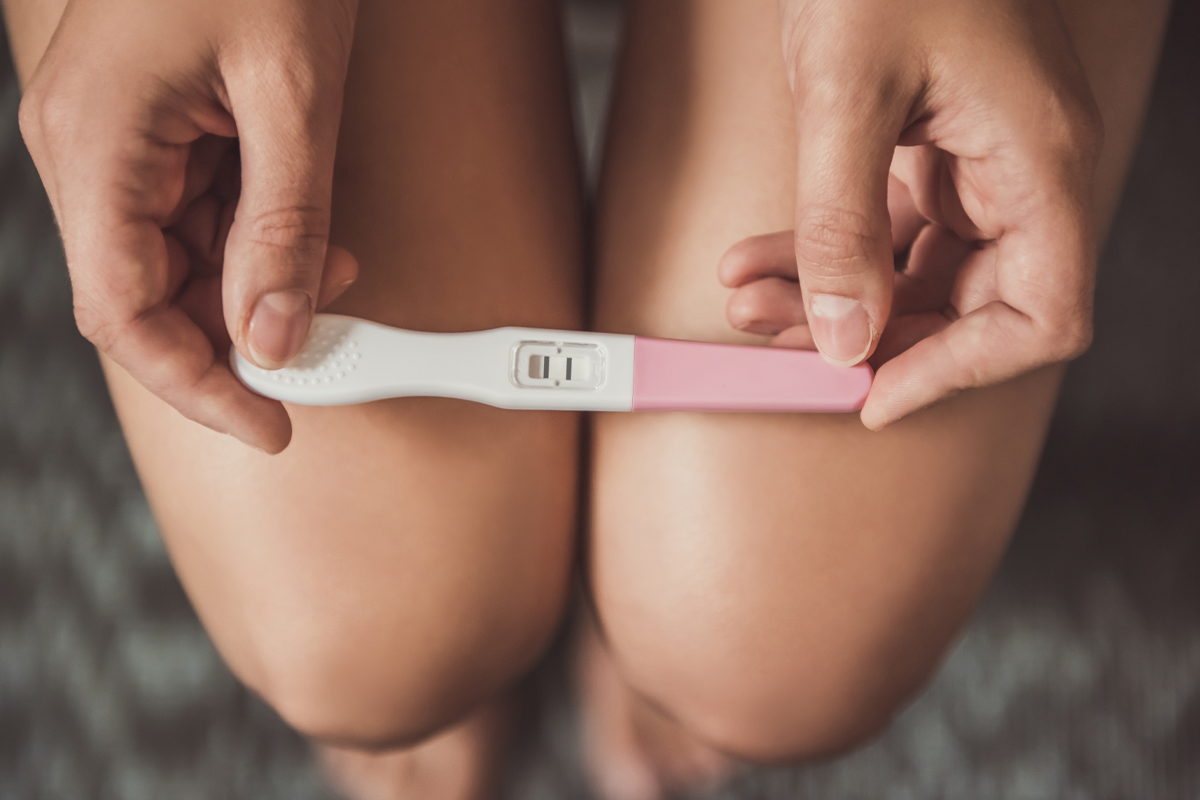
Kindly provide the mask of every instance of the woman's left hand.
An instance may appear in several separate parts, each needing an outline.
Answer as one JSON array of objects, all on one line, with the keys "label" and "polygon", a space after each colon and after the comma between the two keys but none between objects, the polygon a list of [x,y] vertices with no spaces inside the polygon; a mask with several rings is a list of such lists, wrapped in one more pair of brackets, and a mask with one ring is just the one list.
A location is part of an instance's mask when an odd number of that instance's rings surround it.
[{"label": "woman's left hand", "polygon": [[720,266],[720,280],[735,290],[727,313],[736,328],[775,336],[775,345],[816,347],[833,363],[851,365],[869,359],[878,371],[861,419],[875,430],[963,389],[991,385],[1082,353],[1090,342],[1095,257],[1089,193],[1101,138],[1098,112],[1053,0],[781,0],[785,55],[795,103],[798,161],[795,230],[744,239],[727,252]]}]

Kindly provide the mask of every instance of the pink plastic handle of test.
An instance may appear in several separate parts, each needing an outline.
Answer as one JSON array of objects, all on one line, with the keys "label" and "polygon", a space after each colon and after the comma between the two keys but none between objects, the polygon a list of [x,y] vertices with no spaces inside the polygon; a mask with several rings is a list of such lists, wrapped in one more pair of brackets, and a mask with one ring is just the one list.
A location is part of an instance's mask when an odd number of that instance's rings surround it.
[{"label": "pink plastic handle of test", "polygon": [[674,409],[773,412],[849,412],[861,409],[873,379],[873,370],[864,364],[849,368],[837,367],[826,362],[817,352],[781,348],[737,346],[634,337],[633,411]]}]

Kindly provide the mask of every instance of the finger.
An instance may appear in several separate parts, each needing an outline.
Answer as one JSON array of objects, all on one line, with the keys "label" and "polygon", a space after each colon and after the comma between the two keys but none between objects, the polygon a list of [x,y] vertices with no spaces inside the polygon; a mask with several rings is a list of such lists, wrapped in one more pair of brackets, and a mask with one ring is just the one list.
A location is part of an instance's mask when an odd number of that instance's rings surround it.
[{"label": "finger", "polygon": [[998,289],[997,258],[998,246],[984,246],[972,250],[964,260],[958,271],[950,297],[950,305],[961,315],[967,314],[992,302],[1004,300]]},{"label": "finger", "polygon": [[896,273],[893,305],[894,313],[909,313],[941,310],[950,305],[958,272],[974,249],[973,245],[960,239],[948,229],[938,224],[929,224],[922,229],[913,243],[904,270]]},{"label": "finger", "polygon": [[876,84],[876,78],[859,68],[845,69],[832,76],[798,74],[792,79],[796,98],[798,156],[795,245],[799,279],[804,291],[808,321],[819,350],[830,362],[844,366],[859,363],[870,355],[886,323],[890,309],[893,278],[893,258],[888,201],[889,165],[907,113],[907,103],[899,100],[905,94]]},{"label": "finger", "polygon": [[290,439],[290,423],[281,404],[253,394],[237,381],[227,365],[227,351],[217,352],[202,330],[170,299],[187,286],[188,255],[178,241],[165,237],[162,229],[186,195],[189,146],[208,130],[191,112],[203,119],[209,112],[201,99],[197,108],[147,108],[144,82],[118,72],[93,81],[94,71],[66,71],[66,77],[47,78],[27,92],[22,111],[22,130],[38,154],[38,166],[53,201],[71,276],[76,321],[83,334],[136,380],[187,417],[273,453],[281,450]]},{"label": "finger", "polygon": [[815,350],[816,346],[812,338],[810,327],[806,324],[800,324],[782,331],[771,340],[770,346],[797,349]]},{"label": "finger", "polygon": [[889,173],[888,188],[888,208],[891,230],[893,252],[898,254],[906,251],[911,247],[920,231],[928,222],[920,213],[907,186],[894,175]]},{"label": "finger", "polygon": [[965,241],[973,241],[985,238],[965,210],[946,153],[931,145],[898,147],[891,167],[894,178],[905,186],[917,214],[923,219],[940,224],[948,228]]},{"label": "finger", "polygon": [[[1010,234],[996,247],[995,272],[1001,297],[972,310],[935,335],[918,342],[902,354],[880,367],[861,414],[864,425],[875,430],[958,391],[996,384],[1040,367],[1074,358],[1087,349],[1091,336],[1090,272],[1084,264],[1072,264],[1050,276],[1051,266],[1031,257],[1029,245],[1044,238],[1045,229]],[[1059,251],[1050,257],[1069,255]]]},{"label": "finger", "polygon": [[355,281],[358,276],[358,264],[353,255],[343,248],[335,245],[330,245],[327,250],[326,260],[322,277],[316,308],[321,311],[343,294]]},{"label": "finger", "polygon": [[[169,276],[182,271],[169,263],[186,257],[180,245],[172,247],[154,222],[111,222],[102,214],[94,221],[97,229],[110,233],[93,236],[78,233],[70,239],[89,238],[97,247],[93,259],[74,257],[70,248],[76,316],[81,332],[139,383],[192,420],[270,453],[280,452],[290,440],[292,426],[281,404],[251,393],[235,378],[228,366],[225,352],[215,350],[212,341],[183,309],[168,302],[171,281]],[[81,227],[93,220],[79,221]]]},{"label": "finger", "polygon": [[176,238],[188,251],[192,258],[193,270],[205,275],[216,275],[220,274],[224,239],[222,223],[227,216],[229,206],[210,193],[205,193],[194,199],[173,226],[168,229],[168,234]]},{"label": "finger", "polygon": [[[227,239],[236,211],[237,197],[240,192],[239,167],[236,150],[227,146],[225,153],[211,171],[209,189],[191,201],[175,224],[170,227],[170,233],[178,238],[193,256],[193,268],[205,275],[219,275],[222,270]],[[193,163],[189,161],[189,184],[193,179]]]},{"label": "finger", "polygon": [[163,227],[171,227],[185,216],[189,208],[197,199],[210,192],[216,173],[221,169],[233,144],[233,139],[206,134],[190,144],[182,195],[176,208],[163,223]]},{"label": "finger", "polygon": [[894,312],[888,326],[880,337],[880,342],[870,360],[871,365],[878,371],[884,364],[894,359],[921,341],[945,330],[952,322],[952,317],[937,311],[903,314]]},{"label": "finger", "polygon": [[774,335],[788,328],[805,322],[802,292],[797,283],[779,278],[764,278],[746,284],[737,289],[730,298],[726,310],[727,320],[735,329],[758,334]]},{"label": "finger", "polygon": [[193,277],[174,303],[200,328],[213,347],[215,353],[229,352],[231,342],[224,321],[221,299],[221,281],[219,275]]},{"label": "finger", "polygon": [[979,159],[960,159],[958,176],[963,185],[972,189],[965,195],[978,229],[994,243],[974,249],[963,262],[951,300],[963,317],[880,367],[862,413],[862,421],[875,429],[961,390],[996,384],[1041,367],[1074,358],[1086,349],[1091,339],[1091,303],[1094,273],[1094,248],[1089,215],[1090,163],[1086,137],[1073,137],[1070,146],[1049,147],[1036,137],[1025,142],[1015,137],[1007,151]]},{"label": "finger", "polygon": [[797,279],[793,232],[789,230],[749,237],[736,243],[724,253],[718,265],[718,277],[722,284],[732,289],[752,281],[767,277],[785,278],[793,281]]},{"label": "finger", "polygon": [[920,341],[897,357],[880,366],[861,414],[863,425],[876,431],[894,421],[965,389],[989,384],[1025,372],[1036,353],[1031,320],[1004,303],[996,301],[960,319],[937,335]]},{"label": "finger", "polygon": [[227,326],[240,351],[259,366],[272,369],[282,366],[299,351],[305,341],[320,292],[328,239],[333,166],[340,106],[340,84],[312,90],[281,74],[277,81],[262,73],[271,67],[259,65],[251,81],[232,82],[229,88],[230,105],[239,129],[241,160],[241,194],[226,245],[224,267],[224,294]]}]

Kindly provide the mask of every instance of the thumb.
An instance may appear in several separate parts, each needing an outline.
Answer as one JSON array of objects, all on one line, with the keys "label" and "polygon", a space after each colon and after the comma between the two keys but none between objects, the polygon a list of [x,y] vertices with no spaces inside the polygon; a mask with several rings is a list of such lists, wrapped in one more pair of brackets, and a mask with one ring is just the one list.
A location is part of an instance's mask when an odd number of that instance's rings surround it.
[{"label": "thumb", "polygon": [[[806,314],[815,344],[826,359],[838,365],[852,366],[871,356],[888,317],[893,283],[893,260],[887,198],[889,165],[904,121],[904,111],[882,97],[879,86],[826,85],[824,91],[806,92],[801,78],[796,80],[798,161],[795,231],[795,249]],[[875,103],[861,99],[879,97]]]},{"label": "thumb", "polygon": [[340,85],[335,97],[317,98],[279,91],[279,82],[256,80],[243,97],[230,88],[230,102],[238,125],[242,182],[237,212],[226,243],[223,277],[223,300],[227,327],[239,351],[259,366],[270,369],[281,367],[300,351],[306,339],[318,299],[327,258],[331,255],[328,246],[333,169],[340,108]]}]

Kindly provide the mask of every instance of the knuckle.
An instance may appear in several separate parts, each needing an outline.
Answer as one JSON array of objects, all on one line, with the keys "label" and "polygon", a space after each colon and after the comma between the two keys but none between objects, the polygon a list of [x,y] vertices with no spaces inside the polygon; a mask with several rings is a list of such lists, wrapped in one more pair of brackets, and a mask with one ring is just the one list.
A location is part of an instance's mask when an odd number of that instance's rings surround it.
[{"label": "knuckle", "polygon": [[1090,319],[1080,316],[1068,323],[1059,327],[1051,333],[1050,344],[1049,348],[1053,358],[1057,362],[1070,361],[1082,355],[1089,349],[1094,337],[1094,330]]},{"label": "knuckle", "polygon": [[1058,363],[1072,360],[1080,356],[1088,350],[1093,340],[1094,333],[1091,291],[1062,292],[1059,296],[1047,299],[1039,308],[1034,308],[1032,314],[1040,334],[1035,340],[1041,352],[1045,354],[1044,363]]},{"label": "knuckle", "polygon": [[27,143],[41,138],[42,126],[42,99],[40,93],[32,85],[24,94],[19,105],[18,114],[18,121],[20,132]]},{"label": "knuckle", "polygon": [[1089,91],[1070,93],[1065,92],[1052,95],[1045,110],[1043,130],[1047,132],[1055,148],[1069,160],[1077,159],[1091,166],[1099,156],[1104,141],[1104,124],[1098,105]]},{"label": "knuckle", "polygon": [[318,65],[313,63],[313,59],[298,59],[282,55],[272,60],[267,68],[270,77],[269,84],[272,92],[278,100],[287,106],[302,109],[308,109],[316,105],[321,86]]},{"label": "knuckle", "polygon": [[19,123],[22,134],[27,140],[32,139],[45,142],[51,145],[64,139],[72,128],[77,106],[73,98],[68,93],[39,87],[26,92],[19,109]]},{"label": "knuckle", "polygon": [[44,143],[53,145],[63,139],[72,126],[76,105],[71,97],[63,92],[48,88],[41,84],[33,84],[25,92],[18,109],[18,124],[23,138],[30,147],[39,147]]},{"label": "knuckle", "polygon": [[1075,136],[1094,153],[1098,154],[1101,149],[1105,135],[1103,118],[1096,100],[1089,93],[1081,102],[1074,121]]},{"label": "knuckle", "polygon": [[816,276],[854,274],[868,269],[872,259],[878,252],[881,240],[871,220],[861,213],[832,207],[810,209],[798,215],[795,233],[795,247],[797,259],[803,271]]},{"label": "knuckle", "polygon": [[108,352],[113,349],[123,326],[121,322],[113,319],[100,311],[92,304],[76,300],[73,307],[74,316],[77,327],[82,336],[103,352]]},{"label": "knuckle", "polygon": [[256,48],[242,54],[243,65],[261,86],[269,87],[273,102],[314,113],[329,112],[329,104],[341,96],[341,77],[348,61],[353,39],[354,15],[347,0],[339,0],[322,6],[322,12],[313,8],[297,10],[295,18],[282,25],[273,23],[270,28],[263,31]]},{"label": "knuckle", "polygon": [[1064,145],[1090,165],[1098,158],[1103,145],[1104,133],[1103,121],[1093,100],[1089,97],[1075,104],[1075,107],[1065,113],[1062,125],[1065,135]]},{"label": "knuckle", "polygon": [[[784,46],[790,84],[799,115],[810,120],[836,119],[861,125],[879,125],[882,118],[901,123],[924,80],[924,74],[915,61],[899,58],[881,61],[870,43],[861,36],[853,15],[826,12],[818,21],[801,14],[785,21]],[[872,68],[864,69],[864,63],[872,64]]]},{"label": "knuckle", "polygon": [[976,315],[968,315],[961,318],[955,324],[959,326],[958,337],[945,346],[955,374],[960,376],[956,383],[958,388],[973,388],[986,385],[990,382],[988,372],[978,354],[998,347],[1002,348],[1012,346],[1008,341],[996,341],[995,332],[986,318]]},{"label": "knuckle", "polygon": [[271,248],[281,248],[306,254],[323,252],[328,238],[329,230],[329,210],[317,206],[289,205],[250,215],[245,222],[249,240],[256,244]]}]

